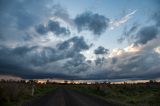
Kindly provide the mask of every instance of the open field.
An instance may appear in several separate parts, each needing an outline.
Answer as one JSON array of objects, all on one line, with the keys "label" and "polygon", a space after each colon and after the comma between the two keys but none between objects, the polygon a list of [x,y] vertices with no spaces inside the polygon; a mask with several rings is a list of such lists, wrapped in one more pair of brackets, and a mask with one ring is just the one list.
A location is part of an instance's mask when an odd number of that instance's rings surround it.
[{"label": "open field", "polygon": [[[0,82],[0,102],[1,106],[20,106],[24,101],[36,98],[37,97],[43,95],[48,92],[53,90],[57,87],[50,84],[39,84],[32,82],[24,83],[26,82],[2,82],[4,81]],[[34,94],[32,94],[33,91],[32,90],[33,84],[34,86]]]},{"label": "open field", "polygon": [[106,100],[98,97],[97,96],[89,95],[85,93],[76,91],[77,90],[68,89],[67,85],[62,87],[62,86],[56,90],[52,92],[50,92],[43,96],[38,98],[24,103],[22,106],[117,106],[116,104],[107,102]]},{"label": "open field", "polygon": [[[71,106],[74,104],[83,104],[80,102],[84,102],[86,104],[83,106],[87,106],[88,103],[93,103],[93,105],[97,106],[97,104],[101,104],[101,105],[98,106],[108,106],[107,104],[109,104],[115,106],[119,105],[130,106],[159,106],[160,104],[160,83],[154,82],[143,83],[133,84],[116,84],[104,83],[84,84],[86,83],[76,84],[72,83],[70,84],[64,83],[62,84],[56,83],[38,84],[37,82],[33,81],[27,82],[27,83],[23,81],[15,82],[9,82],[1,81],[0,84],[0,102],[1,106],[21,106],[21,105],[25,106],[24,102],[25,103],[29,103],[33,106],[35,106],[31,104],[40,103],[41,103],[41,106],[46,106],[43,104],[53,102],[53,98],[57,98],[54,101],[53,106],[59,106],[58,101],[62,101],[64,102],[62,106]],[[106,105],[102,105],[102,102],[106,104]],[[33,86],[34,88],[34,94],[33,91]],[[47,101],[47,100],[51,100],[52,101]],[[51,96],[46,96],[49,95]],[[69,103],[71,104],[66,104]]]},{"label": "open field", "polygon": [[92,85],[88,85],[74,86],[74,89],[81,90],[79,91],[84,92],[90,94],[96,95],[106,99],[106,100],[111,102],[120,104],[124,105],[135,106],[159,106],[160,104],[160,84],[158,83],[147,83],[145,84],[130,84],[112,85],[108,84],[110,85],[103,84],[99,85],[99,84]]}]

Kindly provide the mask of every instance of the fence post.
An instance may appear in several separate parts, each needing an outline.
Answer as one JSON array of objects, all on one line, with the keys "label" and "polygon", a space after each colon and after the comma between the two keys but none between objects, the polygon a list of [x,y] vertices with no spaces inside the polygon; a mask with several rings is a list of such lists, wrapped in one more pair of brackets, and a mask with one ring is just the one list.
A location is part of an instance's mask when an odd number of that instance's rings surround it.
[{"label": "fence post", "polygon": [[35,85],[32,85],[32,91],[31,95],[34,96],[34,93],[35,89],[34,91]]}]

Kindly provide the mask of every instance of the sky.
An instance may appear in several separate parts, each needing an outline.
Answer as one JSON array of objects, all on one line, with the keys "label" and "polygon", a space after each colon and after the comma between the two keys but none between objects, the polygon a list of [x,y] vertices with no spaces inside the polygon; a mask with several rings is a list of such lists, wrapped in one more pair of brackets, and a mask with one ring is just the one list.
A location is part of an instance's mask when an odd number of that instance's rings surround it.
[{"label": "sky", "polygon": [[137,80],[160,79],[160,0],[0,0],[0,75],[12,75],[26,79],[41,79],[49,78],[83,80]]}]

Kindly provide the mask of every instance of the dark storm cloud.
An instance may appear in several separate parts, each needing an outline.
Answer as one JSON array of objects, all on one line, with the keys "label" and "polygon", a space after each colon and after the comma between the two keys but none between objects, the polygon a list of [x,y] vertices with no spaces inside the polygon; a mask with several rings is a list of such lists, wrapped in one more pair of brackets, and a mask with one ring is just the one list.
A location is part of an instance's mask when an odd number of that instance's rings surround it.
[{"label": "dark storm cloud", "polygon": [[[16,67],[17,65],[20,66],[26,65],[26,67],[32,64],[35,65],[41,65],[47,62],[47,60],[43,57],[45,57],[43,52],[40,54],[36,53],[32,53],[33,51],[37,52],[35,51],[39,49],[39,47],[35,46],[31,47],[23,46],[19,46],[21,47],[11,48],[3,47],[0,49],[1,53],[0,56],[0,60],[1,62],[5,61],[9,63],[8,64],[12,63],[15,64]],[[51,51],[53,52],[52,54],[55,52]]]},{"label": "dark storm cloud", "polygon": [[81,77],[74,75],[75,76],[71,75],[67,75],[62,73],[53,73],[42,71],[44,72],[37,71],[37,72],[31,68],[29,68],[25,67],[25,68],[20,66],[20,65],[13,64],[3,63],[5,62],[1,63],[0,61],[0,74],[5,75],[13,75],[21,77],[27,79],[34,79],[49,78],[56,78],[69,79],[73,79],[71,80],[75,79],[79,79]]},{"label": "dark storm cloud", "polygon": [[[31,47],[26,46],[22,46],[14,48],[2,47],[0,49],[0,55],[1,59],[5,60],[6,57],[6,61],[9,59],[13,60],[12,61],[17,60],[17,61],[24,60],[24,62],[27,61],[32,64],[35,65],[41,65],[46,63],[46,64],[53,61],[56,61],[67,58],[71,58],[76,55],[79,54],[80,51],[89,49],[90,46],[85,42],[83,37],[73,37],[57,45],[58,48],[44,47],[35,46]],[[72,41],[73,45],[72,46],[65,49],[62,49],[61,46],[65,44],[65,42],[71,43]],[[11,62],[11,61],[7,61],[9,62]]]},{"label": "dark storm cloud", "polygon": [[[72,60],[66,62],[70,65],[68,67],[66,64],[64,69],[61,65],[59,70],[61,70],[58,75],[63,75],[66,77],[68,76],[64,74],[67,70],[67,72],[72,71],[72,73],[78,73],[83,71],[83,70],[87,71],[86,70],[88,66],[86,60],[85,62],[85,58],[81,53],[80,55],[80,51],[89,49],[90,46],[86,43],[83,37],[76,37],[78,36],[71,38],[63,42],[57,46],[57,48],[46,47],[32,46],[33,47],[25,46],[21,46],[14,48],[10,48],[2,46],[0,48],[0,73],[3,74],[9,74],[21,76],[26,78],[28,77],[29,78],[33,76],[39,78],[40,78],[40,76],[44,77],[46,75],[47,77],[59,77],[54,75],[56,75],[56,73],[51,73],[50,76],[49,76],[48,71],[44,71],[45,70],[49,70],[49,71],[54,70],[51,68],[52,69],[47,69],[49,68],[47,65],[52,63],[56,64],[54,68],[58,67],[56,62],[59,61],[63,61],[66,59],[70,59]],[[64,42],[72,43],[74,44],[66,49],[58,48],[64,44]],[[75,68],[71,70],[69,69],[73,68],[70,66],[74,66]],[[64,64],[62,63],[61,63],[62,65]],[[37,67],[38,69],[38,70],[36,69]],[[43,73],[44,75],[44,76],[42,75]],[[37,72],[37,76],[36,74]]]},{"label": "dark storm cloud", "polygon": [[73,73],[77,73],[76,74],[78,73],[87,71],[89,67],[88,62],[87,62],[85,57],[83,56],[85,55],[79,54],[75,54],[72,59],[68,61],[64,64],[64,68],[68,70]]},{"label": "dark storm cloud", "polygon": [[90,45],[87,44],[82,36],[81,37],[75,36],[76,37],[72,37],[72,38],[65,41],[61,43],[57,44],[58,49],[61,50],[73,49],[73,50],[78,52],[82,50],[86,50],[90,48]]},{"label": "dark storm cloud", "polygon": [[[159,4],[158,7],[150,17],[149,20],[154,22],[153,25],[147,26],[143,26],[141,25],[140,27],[140,24],[133,24],[129,30],[128,31],[125,27],[124,30],[124,32],[123,32],[121,37],[118,39],[118,43],[119,41],[120,43],[124,41],[125,40],[126,40],[130,43],[141,44],[145,45],[146,44],[150,41],[154,39],[158,36],[159,36],[160,32],[159,33],[160,21],[160,17]],[[160,3],[158,2],[157,2],[158,4]]]},{"label": "dark storm cloud", "polygon": [[72,58],[74,57],[75,59],[75,55],[77,58],[77,54],[79,56],[83,56],[79,54],[81,51],[87,50],[91,47],[89,43],[88,45],[82,36],[81,37],[77,36],[76,36],[74,37],[73,37],[67,40],[57,44],[57,48],[56,52],[59,57],[64,59],[67,58]]},{"label": "dark storm cloud", "polygon": [[138,29],[140,25],[136,23],[135,23],[131,26],[132,27],[128,29],[125,27],[121,36],[117,41],[120,43],[121,43],[125,40],[127,40],[129,42],[132,40],[135,34],[135,33]]},{"label": "dark storm cloud", "polygon": [[[154,17],[152,17],[155,22],[157,27],[160,27],[160,10],[159,10],[155,12],[153,16]],[[160,4],[160,3],[159,2],[159,4]],[[159,9],[160,9],[160,8],[159,7]]]},{"label": "dark storm cloud", "polygon": [[[11,0],[13,1],[7,0],[0,0],[0,23],[0,32],[1,32],[0,36],[5,40],[14,40],[18,42],[18,41],[23,40],[26,35],[26,31],[28,33],[30,33],[26,36],[34,37],[32,36],[36,36],[33,31],[34,30],[30,30],[36,26],[36,28],[35,28],[38,33],[43,34],[47,33],[48,30],[58,35],[62,34],[65,35],[69,34],[70,32],[67,28],[63,27],[62,28],[58,22],[51,21],[49,24],[50,25],[46,27],[40,23],[43,23],[50,18],[55,16],[60,18],[60,17],[64,19],[65,18],[64,12],[62,12],[62,10],[64,11],[63,7],[60,5],[55,4],[53,0],[46,0],[48,1],[40,0]],[[68,21],[70,19],[68,14]],[[66,16],[68,13],[66,11]],[[30,40],[32,39],[27,39]]]},{"label": "dark storm cloud", "polygon": [[[32,77],[32,74],[35,78],[36,77],[44,76],[40,74],[48,74],[46,73],[48,72],[44,72],[42,73],[41,70],[38,70],[36,76],[36,70],[34,70],[34,67],[41,66],[41,67],[49,62],[59,60],[60,58],[55,55],[55,50],[51,48],[44,48],[42,52],[40,53],[36,52],[37,49],[41,49],[38,47],[29,47],[21,46],[23,47],[19,47],[12,49],[14,48],[1,47],[0,50],[0,73],[3,74],[9,74],[16,75],[27,78],[28,77]],[[34,52],[36,53],[33,53]]]},{"label": "dark storm cloud", "polygon": [[94,50],[94,53],[97,54],[107,54],[109,50],[104,48],[105,47],[99,46],[98,48]]},{"label": "dark storm cloud", "polygon": [[45,34],[50,31],[52,32],[57,36],[62,35],[66,36],[70,34],[70,30],[64,27],[61,27],[59,22],[58,21],[54,21],[50,20],[48,23],[48,26],[45,26],[41,24],[35,27],[35,28],[38,33],[43,35],[44,34]]},{"label": "dark storm cloud", "polygon": [[101,35],[107,28],[109,24],[109,19],[102,15],[100,15],[96,13],[88,12],[84,12],[86,13],[83,13],[77,16],[74,21],[75,21],[76,26],[77,24],[78,31],[87,30],[91,31],[96,35]]},{"label": "dark storm cloud", "polygon": [[[34,65],[36,66],[38,65],[42,65],[46,63],[47,61],[44,57],[43,55],[43,58],[41,57],[43,53],[41,54],[37,54],[39,53],[32,54],[32,52],[37,50],[39,48],[37,47],[32,47],[20,46],[22,47],[12,48],[2,47],[0,50],[0,66],[1,64],[0,71],[8,70],[7,71],[8,74],[17,73],[17,72],[20,73],[28,73],[32,74],[32,68],[30,68]],[[16,68],[13,68],[14,67]]]},{"label": "dark storm cloud", "polygon": [[77,54],[72,58],[73,59],[67,62],[68,63],[73,66],[75,67],[80,65],[84,63],[86,58],[81,54]]},{"label": "dark storm cloud", "polygon": [[[124,56],[120,57],[117,62],[119,62],[115,65],[117,65],[117,69],[118,68],[121,70],[114,74],[116,75],[113,76],[123,77],[121,78],[125,77],[129,79],[132,78],[136,78],[137,76],[137,79],[149,79],[149,77],[156,78],[156,72],[158,75],[158,71],[160,67],[158,66],[156,66],[160,63],[159,59],[159,55],[155,53],[153,53],[149,52],[151,53],[138,54],[136,53],[132,55]],[[150,75],[154,75],[155,76],[150,76]]]},{"label": "dark storm cloud", "polygon": [[[82,51],[89,50],[92,45],[88,44],[85,40],[85,38],[80,36],[76,36],[69,38],[66,37],[67,40],[61,39],[58,41],[51,39],[52,42],[46,43],[42,42],[49,36],[36,36],[40,34],[42,35],[51,32],[58,36],[64,35],[62,36],[70,35],[70,30],[62,25],[61,21],[53,20],[48,19],[59,19],[66,23],[65,24],[76,27],[80,31],[87,30],[93,32],[93,34],[99,36],[108,28],[110,20],[106,17],[97,13],[87,12],[83,13],[79,15],[73,19],[71,19],[66,9],[59,5],[54,4],[53,0],[0,0],[0,67],[0,74],[7,74],[16,75],[25,78],[52,78],[75,79],[125,79],[141,79],[158,78],[160,74],[159,70],[160,68],[160,54],[154,51],[157,46],[152,47],[152,49],[142,50],[138,52],[126,53],[125,52],[120,55],[113,57],[105,57],[104,54],[108,54],[108,50],[101,46],[97,48],[94,52],[99,57],[94,60],[89,60],[82,54]],[[156,24],[152,26],[145,26],[139,27],[139,25],[133,25],[124,35],[124,37],[129,37],[133,38],[133,43],[143,44],[144,47],[148,42],[156,38],[158,38],[159,34],[158,29],[160,25],[160,16],[158,11],[153,15],[152,19]],[[31,30],[35,27],[35,31]]]},{"label": "dark storm cloud", "polygon": [[[98,80],[103,79],[108,79],[112,80],[117,79],[133,79],[137,80],[142,79],[152,79],[158,78],[160,77],[159,73],[160,65],[159,67],[160,59],[160,55],[156,53],[154,53],[150,51],[145,51],[145,53],[141,52],[133,53],[127,53],[116,57],[116,62],[112,63],[113,62],[109,60],[107,60],[108,62],[106,63],[103,62],[103,64],[107,66],[107,64],[109,64],[109,61],[111,62],[110,67],[99,68],[98,67],[97,72],[91,74],[90,77],[92,79]],[[101,59],[97,59],[100,61],[97,63],[101,63]]]},{"label": "dark storm cloud", "polygon": [[145,45],[145,44],[154,39],[157,39],[155,38],[159,35],[159,31],[157,26],[156,25],[148,26],[144,26],[140,28],[138,27],[140,26],[135,25],[137,26],[133,26],[130,28],[131,29],[127,31],[125,28],[124,31],[121,37],[121,38],[118,39],[118,42],[122,43],[125,39],[126,41],[127,39],[128,43],[141,44]]},{"label": "dark storm cloud", "polygon": [[51,31],[57,35],[63,34],[64,35],[69,35],[70,33],[70,31],[64,27],[61,27],[59,23],[60,22],[55,21],[51,21],[51,19],[48,23],[48,30]]},{"label": "dark storm cloud", "polygon": [[28,67],[29,65],[30,64],[24,62],[27,60],[23,60],[26,53],[32,49],[34,48],[22,47],[14,49],[9,48],[5,47],[1,47],[0,50],[0,74],[10,74],[20,76],[18,75],[23,75],[28,73],[32,74],[31,72],[32,69]]},{"label": "dark storm cloud", "polygon": [[[98,58],[95,60],[96,66],[92,66],[92,62],[87,62],[85,56],[76,51],[73,51],[73,48],[64,49],[60,49],[62,50],[45,47],[46,48],[36,47],[27,47],[23,46],[25,47],[10,48],[4,47],[0,47],[0,74],[9,74],[16,75],[20,76],[24,78],[53,78],[80,79],[125,79],[123,78],[130,79],[141,79],[158,78],[159,76],[159,71],[160,55],[157,53],[153,52],[150,50],[143,51],[132,53],[125,53],[122,55],[115,57],[111,58],[111,61],[109,58],[107,59],[103,57],[102,58]],[[57,70],[60,72],[54,73],[46,71],[48,69],[43,67],[44,66],[49,63],[58,61],[64,59],[69,59],[61,66],[62,70]],[[88,76],[86,75],[92,67],[96,70],[96,72],[88,74]],[[73,73],[72,74],[73,76],[68,75],[70,74],[65,74],[65,72]],[[72,52],[71,51],[76,53],[72,53],[74,55],[66,55],[71,53]],[[33,68],[40,67],[40,69],[36,70]],[[82,73],[80,74],[84,76],[83,77],[78,74]],[[40,53],[37,51],[42,50]],[[56,66],[54,66],[54,69],[56,69]]]},{"label": "dark storm cloud", "polygon": [[98,65],[103,65],[106,59],[103,57],[102,58],[98,58],[95,60],[95,64]]},{"label": "dark storm cloud", "polygon": [[[8,26],[12,27],[12,26],[16,27],[21,30],[26,29],[31,26],[35,24],[37,22],[42,18],[44,18],[45,15],[48,16],[50,8],[48,8],[47,9],[46,4],[50,3],[50,1],[38,0],[40,1],[34,0],[16,0],[12,1],[8,0],[1,0],[0,4],[1,10],[0,8],[1,19],[0,17],[1,25]],[[5,23],[7,22],[8,24]]]},{"label": "dark storm cloud", "polygon": [[158,30],[156,26],[147,26],[149,27],[144,27],[140,29],[136,36],[136,43],[143,44],[145,44],[149,41],[155,39],[158,33]]},{"label": "dark storm cloud", "polygon": [[73,19],[71,19],[69,14],[66,8],[62,8],[62,6],[58,4],[59,5],[56,5],[53,7],[55,11],[54,12],[54,16],[58,17],[69,24],[69,25],[74,26],[74,24]]},{"label": "dark storm cloud", "polygon": [[111,61],[111,64],[116,64],[117,60],[116,56],[115,58],[114,56]]},{"label": "dark storm cloud", "polygon": [[37,33],[38,32],[39,34],[43,34],[42,35],[47,33],[48,31],[48,29],[42,24],[39,25],[35,27]]}]

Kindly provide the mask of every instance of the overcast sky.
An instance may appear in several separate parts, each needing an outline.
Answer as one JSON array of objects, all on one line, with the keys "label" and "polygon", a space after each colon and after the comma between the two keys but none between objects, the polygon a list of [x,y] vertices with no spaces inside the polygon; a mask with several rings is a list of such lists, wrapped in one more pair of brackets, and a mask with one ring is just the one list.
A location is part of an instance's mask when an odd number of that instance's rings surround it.
[{"label": "overcast sky", "polygon": [[28,79],[29,78],[58,78],[62,79],[93,80],[128,80],[151,79],[156,79],[160,77],[160,0],[0,0],[0,75],[12,75]]}]

